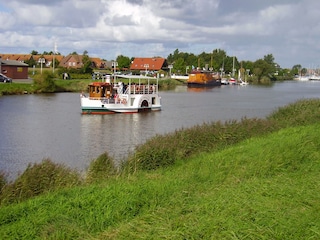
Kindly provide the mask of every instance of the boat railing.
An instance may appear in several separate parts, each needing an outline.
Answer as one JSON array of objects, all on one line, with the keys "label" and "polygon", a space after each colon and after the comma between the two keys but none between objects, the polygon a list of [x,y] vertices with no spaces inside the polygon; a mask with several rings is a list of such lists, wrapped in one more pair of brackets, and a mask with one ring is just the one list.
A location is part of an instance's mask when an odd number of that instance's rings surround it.
[{"label": "boat railing", "polygon": [[98,97],[100,98],[94,97],[88,97],[88,99],[93,100],[98,100],[102,102],[103,103],[109,103],[107,104],[111,103],[115,103],[116,102],[116,98],[115,98],[112,96],[108,97]]},{"label": "boat railing", "polygon": [[157,94],[158,92],[158,85],[156,84],[144,85],[146,84],[131,84],[133,85],[128,85],[125,91],[124,90],[124,94]]},{"label": "boat railing", "polygon": [[118,95],[115,96],[110,98],[103,98],[99,99],[101,100],[101,103],[106,104],[115,104],[126,103],[123,101],[127,101],[123,99],[126,99],[124,98],[123,98]]}]

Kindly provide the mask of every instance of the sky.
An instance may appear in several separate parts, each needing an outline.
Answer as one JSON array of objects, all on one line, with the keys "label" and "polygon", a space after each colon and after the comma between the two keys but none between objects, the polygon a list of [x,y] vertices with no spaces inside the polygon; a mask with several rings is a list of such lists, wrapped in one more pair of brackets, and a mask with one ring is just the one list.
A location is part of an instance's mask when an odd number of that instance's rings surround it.
[{"label": "sky", "polygon": [[216,49],[222,49],[230,56],[236,56],[239,61],[255,61],[262,58],[266,55],[272,54],[276,62],[283,68],[292,68],[296,63],[308,68],[320,68],[320,59],[317,53],[320,49],[320,0],[166,0],[56,0],[52,1],[44,0],[0,0],[0,53],[30,54],[33,50],[40,52],[57,50],[60,54],[65,55],[75,52],[82,55],[85,50],[90,57],[98,57],[108,60],[115,60],[117,56],[122,55],[130,57],[153,57],[158,56],[166,58],[177,49],[181,52],[190,53],[197,55],[203,52],[209,53]]}]

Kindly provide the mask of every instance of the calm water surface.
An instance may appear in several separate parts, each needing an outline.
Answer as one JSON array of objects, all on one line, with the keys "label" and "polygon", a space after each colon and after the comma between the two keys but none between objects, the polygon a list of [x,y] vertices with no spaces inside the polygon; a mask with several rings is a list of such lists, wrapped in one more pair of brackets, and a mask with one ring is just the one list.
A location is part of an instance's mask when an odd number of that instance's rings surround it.
[{"label": "calm water surface", "polygon": [[136,145],[144,142],[151,137],[160,134],[171,132],[175,130],[195,125],[219,120],[223,121],[245,117],[256,117],[263,118],[279,107],[303,98],[320,98],[320,82],[305,82],[289,81],[282,83],[277,83],[272,86],[265,87],[261,86],[224,86],[200,91],[199,89],[189,89],[184,86],[179,86],[173,91],[161,92],[163,109],[159,112],[140,114],[88,115],[81,115],[79,93],[65,93],[38,95],[6,96],[0,97],[0,130],[1,134],[0,143],[0,170],[4,171],[12,178],[16,177],[18,173],[24,171],[28,164],[38,162],[45,158],[49,158],[53,161],[83,171],[88,167],[90,161],[106,151],[118,161],[125,158],[129,152],[133,151]]}]

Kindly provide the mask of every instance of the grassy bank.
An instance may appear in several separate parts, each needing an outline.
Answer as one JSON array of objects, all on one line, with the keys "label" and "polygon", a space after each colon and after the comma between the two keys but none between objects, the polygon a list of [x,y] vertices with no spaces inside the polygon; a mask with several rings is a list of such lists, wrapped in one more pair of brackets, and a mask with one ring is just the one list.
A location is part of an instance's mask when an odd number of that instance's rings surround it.
[{"label": "grassy bank", "polygon": [[[155,137],[138,147],[120,172],[116,172],[109,155],[103,154],[91,164],[85,179],[73,172],[47,161],[42,165],[31,166],[14,184],[5,186],[2,182],[1,193],[2,204],[0,208],[0,235],[5,239],[316,239],[320,238],[319,208],[320,158],[320,100],[303,100],[279,109],[266,119],[244,119],[240,121],[207,124],[187,129],[182,129],[170,134]],[[17,197],[6,203],[6,198],[16,191]]]},{"label": "grassy bank", "polygon": [[[0,84],[0,95],[7,95],[30,94],[51,92],[80,92],[84,91],[86,92],[88,88],[88,84],[92,82],[93,80],[89,78],[85,79],[78,79],[64,80],[56,78],[46,71],[42,76],[40,75],[34,76],[34,80],[30,80],[26,82],[22,83],[16,82],[10,83]],[[182,83],[178,81],[170,79],[160,79],[159,82],[159,89],[164,90],[173,89],[177,85],[181,85]],[[50,84],[50,88],[48,88],[47,82],[51,83]],[[124,83],[128,83],[128,80],[123,80]],[[156,80],[152,80],[152,82],[156,83]]]},{"label": "grassy bank", "polygon": [[288,128],[262,138],[256,137],[214,153],[204,153],[192,158],[187,162],[178,162],[170,168],[110,179],[99,184],[73,188],[51,193],[25,202],[0,208],[0,235],[6,239],[179,239],[318,239],[320,235],[319,189],[320,185],[320,136],[318,131],[320,123],[303,127]]},{"label": "grassy bank", "polygon": [[4,84],[0,84],[0,96],[3,95],[10,95],[29,94],[33,94],[49,92],[77,92],[86,91],[88,84],[92,81],[90,80],[83,79],[67,80],[60,80],[56,79],[58,80],[53,80],[53,87],[47,90],[45,85],[44,87],[41,83],[39,84],[35,83],[35,81],[31,80],[25,83],[14,82],[9,84],[8,83]]}]

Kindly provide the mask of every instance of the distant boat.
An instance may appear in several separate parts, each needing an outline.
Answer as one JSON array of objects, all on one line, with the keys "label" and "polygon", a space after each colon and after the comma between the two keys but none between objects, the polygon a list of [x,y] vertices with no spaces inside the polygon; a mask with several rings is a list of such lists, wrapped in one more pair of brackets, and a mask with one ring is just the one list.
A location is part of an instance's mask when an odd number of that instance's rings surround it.
[{"label": "distant boat", "polygon": [[314,74],[310,76],[309,75],[309,80],[320,80],[320,76],[315,74]]},{"label": "distant boat", "polygon": [[246,81],[242,81],[242,79],[239,83],[239,85],[244,86],[248,85],[249,83]]},{"label": "distant boat", "polygon": [[214,72],[205,70],[201,70],[197,69],[198,70],[193,70],[189,75],[187,82],[188,87],[197,87],[216,86],[221,86],[221,79],[219,74]]},{"label": "distant boat", "polygon": [[[117,75],[118,79],[120,77],[129,78],[129,83],[126,85],[120,81],[111,84],[110,78],[103,82],[94,82],[89,84],[89,91],[88,96],[82,93],[80,98],[82,114],[99,114],[122,113],[133,113],[151,111],[157,111],[161,110],[161,99],[158,90],[158,78],[156,84],[150,84],[150,78],[142,76]],[[141,84],[140,79],[147,79],[148,84]],[[140,80],[139,83],[131,83],[132,78]]]},{"label": "distant boat", "polygon": [[228,79],[226,78],[222,78],[221,80],[221,84],[224,85],[228,85],[229,83]]},{"label": "distant boat", "polygon": [[242,76],[245,74],[241,74],[241,70],[239,68],[238,75],[239,79],[238,84],[242,86],[245,86],[249,84],[246,80],[246,79],[245,75],[244,78],[245,80],[242,80]]},{"label": "distant boat", "polygon": [[310,80],[309,76],[304,76],[300,75],[300,76],[296,78],[296,80],[301,81],[309,81]]},{"label": "distant boat", "polygon": [[234,78],[230,78],[228,81],[229,84],[232,85],[236,85],[237,84],[237,80]]}]

